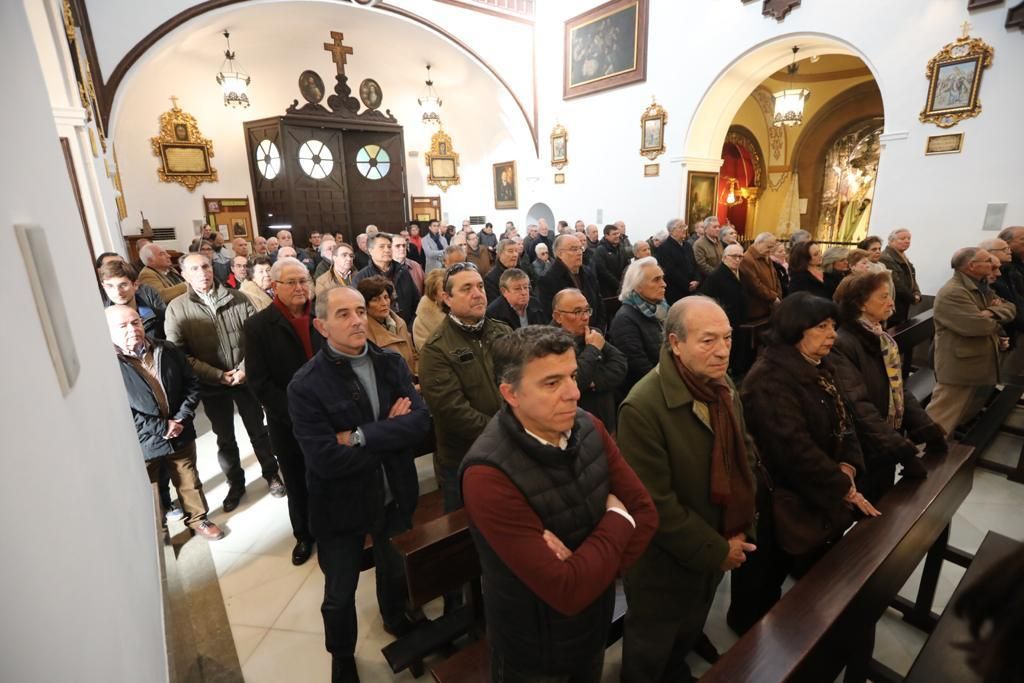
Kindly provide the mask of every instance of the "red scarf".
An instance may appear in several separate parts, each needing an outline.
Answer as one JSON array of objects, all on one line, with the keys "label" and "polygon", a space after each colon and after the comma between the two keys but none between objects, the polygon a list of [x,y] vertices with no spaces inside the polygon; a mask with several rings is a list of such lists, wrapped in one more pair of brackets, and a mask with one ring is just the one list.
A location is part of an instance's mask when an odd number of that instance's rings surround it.
[{"label": "red scarf", "polygon": [[304,312],[298,316],[293,316],[289,309],[279,298],[275,297],[273,303],[280,311],[285,318],[291,325],[296,333],[303,347],[307,360],[311,359],[313,354],[310,331],[310,326],[311,302],[307,302]]},{"label": "red scarf", "polygon": [[733,406],[732,394],[727,383],[722,380],[708,382],[698,377],[682,364],[676,354],[671,355],[682,380],[696,400],[706,403],[709,409],[711,426],[714,437],[711,456],[711,502],[723,507],[723,537],[728,538],[748,530],[755,518],[755,487],[753,474],[748,463],[744,437]]}]

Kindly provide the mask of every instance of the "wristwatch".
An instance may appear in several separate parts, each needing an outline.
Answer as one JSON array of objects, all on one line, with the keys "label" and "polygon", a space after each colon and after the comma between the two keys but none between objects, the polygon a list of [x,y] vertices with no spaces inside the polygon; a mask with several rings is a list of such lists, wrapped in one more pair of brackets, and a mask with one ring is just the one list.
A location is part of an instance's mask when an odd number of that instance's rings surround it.
[{"label": "wristwatch", "polygon": [[361,446],[365,443],[363,434],[361,430],[358,428],[352,432],[350,436],[350,445],[354,447],[357,446]]}]

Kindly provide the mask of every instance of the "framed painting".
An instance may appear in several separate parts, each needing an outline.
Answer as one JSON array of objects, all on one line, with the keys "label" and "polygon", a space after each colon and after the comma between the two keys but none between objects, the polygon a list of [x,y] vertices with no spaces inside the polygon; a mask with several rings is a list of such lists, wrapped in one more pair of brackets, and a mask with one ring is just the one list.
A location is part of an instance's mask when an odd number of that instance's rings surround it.
[{"label": "framed painting", "polygon": [[664,128],[667,122],[667,114],[661,106],[653,102],[642,114],[641,121],[641,129],[642,133],[640,154],[651,160],[655,159],[665,151],[664,138]]},{"label": "framed painting", "polygon": [[612,0],[565,21],[564,50],[563,100],[646,80],[648,0]]},{"label": "framed painting", "polygon": [[516,169],[515,160],[493,164],[494,196],[496,209],[518,209],[518,204]]},{"label": "framed painting", "polygon": [[551,134],[551,160],[552,166],[560,170],[568,163],[567,154],[567,131],[561,124],[557,124],[554,128]]},{"label": "framed painting", "polygon": [[687,224],[692,227],[707,217],[716,214],[717,208],[717,198],[718,174],[713,172],[706,172],[692,171],[688,173],[686,203],[686,216]]},{"label": "framed painting", "polygon": [[966,35],[945,46],[928,64],[926,75],[929,80],[928,94],[925,107],[918,118],[923,122],[931,122],[943,128],[948,128],[965,119],[977,116],[981,111],[979,92],[982,75],[985,68],[991,65],[994,50],[980,39],[972,39]]},{"label": "framed painting", "polygon": [[439,129],[432,137],[430,150],[425,155],[425,159],[428,169],[428,175],[427,182],[438,187],[444,192],[451,186],[460,184],[459,167],[459,154],[454,151],[451,138],[443,129]]}]

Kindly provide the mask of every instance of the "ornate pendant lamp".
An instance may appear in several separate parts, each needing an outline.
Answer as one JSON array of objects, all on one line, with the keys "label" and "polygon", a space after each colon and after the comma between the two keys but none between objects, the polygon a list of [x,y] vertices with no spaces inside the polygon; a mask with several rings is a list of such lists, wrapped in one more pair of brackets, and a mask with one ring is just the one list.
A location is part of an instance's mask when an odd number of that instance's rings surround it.
[{"label": "ornate pendant lamp", "polygon": [[425,82],[426,88],[425,94],[417,100],[422,112],[422,121],[426,124],[431,124],[440,126],[441,122],[439,111],[442,105],[442,101],[437,95],[433,88],[433,82],[430,77],[430,73],[431,65],[426,64],[427,78]]},{"label": "ornate pendant lamp", "polygon": [[216,78],[217,83],[223,88],[224,106],[232,108],[246,108],[250,106],[246,90],[251,80],[248,74],[242,71],[235,63],[235,53],[230,49],[229,33],[226,29],[223,33],[227,43],[227,48],[225,52],[225,60]]},{"label": "ornate pendant lamp", "polygon": [[793,53],[793,61],[787,70],[790,77],[789,88],[774,93],[775,107],[773,125],[776,127],[802,125],[805,102],[809,95],[809,91],[805,89],[793,88],[792,78],[798,71],[796,56],[799,48],[795,45],[792,49]]}]

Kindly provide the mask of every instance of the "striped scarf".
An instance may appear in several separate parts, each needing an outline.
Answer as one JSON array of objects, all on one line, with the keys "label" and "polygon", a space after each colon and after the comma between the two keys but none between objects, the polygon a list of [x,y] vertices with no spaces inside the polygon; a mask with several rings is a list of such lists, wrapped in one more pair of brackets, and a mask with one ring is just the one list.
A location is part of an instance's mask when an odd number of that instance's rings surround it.
[{"label": "striped scarf", "polygon": [[879,338],[883,360],[889,382],[890,394],[889,408],[886,418],[888,423],[894,430],[901,427],[904,411],[904,395],[901,359],[898,346],[894,338],[885,331],[880,324],[860,318],[859,322],[866,329]]}]

